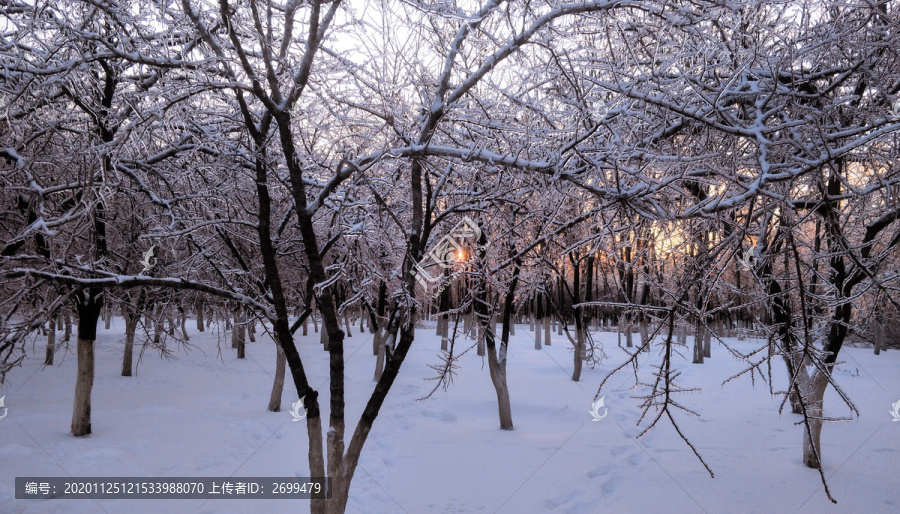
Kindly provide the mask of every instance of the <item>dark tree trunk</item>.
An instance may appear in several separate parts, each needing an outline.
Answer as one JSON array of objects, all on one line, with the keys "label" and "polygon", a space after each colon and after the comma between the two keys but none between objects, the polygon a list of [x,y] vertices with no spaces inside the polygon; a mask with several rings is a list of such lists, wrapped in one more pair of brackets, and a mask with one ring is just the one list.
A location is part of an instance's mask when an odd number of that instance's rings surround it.
[{"label": "dark tree trunk", "polygon": [[94,289],[76,295],[76,305],[79,319],[78,324],[77,349],[77,369],[73,415],[71,427],[72,434],[76,436],[83,436],[91,433],[91,394],[94,376],[94,343],[96,339],[97,326],[103,305],[102,291]]},{"label": "dark tree trunk", "polygon": [[574,305],[581,303],[580,296],[580,261],[572,254],[570,254],[570,260],[573,266],[573,277],[572,300],[576,330],[576,339],[573,358],[574,362],[572,381],[579,381],[582,369],[583,359],[585,348],[583,318],[580,309],[574,309]]},{"label": "dark tree trunk", "polygon": [[121,376],[132,376],[133,358],[133,345],[140,316],[140,312],[125,312],[125,346],[123,354],[123,359],[122,363]]},{"label": "dark tree trunk", "polygon": [[204,311],[205,307],[204,303],[201,299],[196,305],[197,327],[198,332],[204,332],[205,328],[204,317]]}]

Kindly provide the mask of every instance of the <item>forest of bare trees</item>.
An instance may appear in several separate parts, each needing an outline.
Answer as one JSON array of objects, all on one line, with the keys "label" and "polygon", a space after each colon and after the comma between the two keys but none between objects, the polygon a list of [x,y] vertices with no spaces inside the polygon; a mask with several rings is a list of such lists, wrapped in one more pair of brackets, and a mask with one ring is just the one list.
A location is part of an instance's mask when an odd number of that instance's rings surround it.
[{"label": "forest of bare trees", "polygon": [[[56,325],[74,331],[78,365],[71,433],[90,434],[95,341],[99,325],[115,313],[127,321],[121,374],[130,376],[136,335],[188,344],[187,317],[201,332],[211,321],[270,335],[280,349],[270,410],[278,411],[285,378],[305,402],[309,476],[333,478],[333,501],[313,500],[312,512],[343,512],[359,457],[416,336],[416,321],[436,317],[445,342],[438,387],[452,381],[456,334],[475,329],[497,393],[500,428],[514,428],[507,384],[506,346],[517,319],[530,318],[538,334],[566,333],[573,349],[572,380],[599,362],[625,376],[638,364],[657,367],[642,404],[645,429],[695,414],[678,393],[692,389],[679,380],[673,352],[689,352],[696,366],[726,350],[757,377],[788,377],[782,405],[801,417],[803,463],[821,472],[825,389],[841,390],[831,371],[850,340],[886,349],[900,332],[900,6],[889,1],[652,1],[520,2],[239,0],[31,0],[0,2],[0,381],[23,361],[26,341],[51,327],[45,358],[53,363]],[[360,419],[345,417],[344,339],[360,317],[374,336],[375,381]],[[293,337],[313,322],[329,355],[328,401],[320,403]],[[616,327],[630,358],[613,362],[590,335],[597,327]],[[730,348],[722,338],[753,333],[767,343],[749,355]],[[438,244],[457,252],[437,263]],[[696,334],[693,348],[685,348],[685,332]]]}]

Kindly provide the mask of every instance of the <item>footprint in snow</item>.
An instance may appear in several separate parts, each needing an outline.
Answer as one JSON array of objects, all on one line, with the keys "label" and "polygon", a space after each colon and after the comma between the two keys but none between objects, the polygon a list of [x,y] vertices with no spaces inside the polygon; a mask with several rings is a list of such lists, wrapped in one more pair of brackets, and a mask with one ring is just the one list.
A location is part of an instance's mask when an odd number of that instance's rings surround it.
[{"label": "footprint in snow", "polygon": [[607,480],[601,485],[601,489],[604,495],[608,496],[614,493],[624,481],[622,477],[616,476]]},{"label": "footprint in snow", "polygon": [[645,455],[641,452],[636,452],[628,456],[627,461],[633,466],[637,466],[645,460]]},{"label": "footprint in snow", "polygon": [[457,416],[453,413],[447,410],[443,410],[439,412],[427,409],[422,412],[423,416],[437,419],[441,421],[448,422],[453,422],[457,421]]},{"label": "footprint in snow", "polygon": [[587,473],[589,478],[595,478],[599,476],[606,475],[610,470],[610,466],[606,465],[597,468]]},{"label": "footprint in snow", "polygon": [[570,490],[554,497],[548,499],[543,502],[544,507],[549,510],[553,510],[561,506],[574,500],[578,496],[579,492],[576,490]]},{"label": "footprint in snow", "polygon": [[616,456],[621,454],[627,451],[631,447],[627,446],[618,446],[620,447],[611,448],[610,453],[612,456]]}]

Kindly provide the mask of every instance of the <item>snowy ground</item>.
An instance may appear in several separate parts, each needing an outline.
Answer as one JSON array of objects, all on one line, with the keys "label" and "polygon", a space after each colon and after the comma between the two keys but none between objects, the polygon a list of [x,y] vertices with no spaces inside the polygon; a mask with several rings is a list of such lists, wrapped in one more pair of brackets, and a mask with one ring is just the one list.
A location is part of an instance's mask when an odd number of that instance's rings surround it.
[{"label": "snowy ground", "polygon": [[[366,444],[353,483],[348,512],[486,512],[900,512],[897,465],[900,461],[900,422],[893,424],[889,409],[900,397],[900,352],[890,351],[876,357],[870,349],[844,348],[836,375],[862,414],[851,421],[827,424],[823,431],[824,470],[838,505],[827,501],[817,472],[802,466],[800,416],[777,412],[780,399],[770,396],[768,384],[745,376],[722,387],[722,381],[744,367],[716,344],[711,359],[699,366],[678,357],[682,387],[701,387],[703,392],[680,395],[680,402],[702,414],[700,418],[678,413],[678,423],[716,474],[713,479],[665,420],[638,441],[638,389],[629,374],[617,375],[603,390],[608,417],[594,423],[589,411],[600,380],[624,356],[613,333],[597,335],[611,357],[595,369],[586,369],[579,384],[570,380],[571,354],[564,337],[554,337],[552,346],[536,352],[528,326],[520,325],[510,347],[508,369],[515,431],[500,431],[486,363],[472,351],[462,358],[460,374],[450,389],[418,402],[431,388],[439,343],[432,328],[418,330],[416,341]],[[15,476],[307,476],[305,423],[294,423],[288,410],[297,393],[286,385],[280,414],[266,411],[275,361],[274,347],[268,337],[247,345],[247,359],[238,360],[223,334],[221,356],[216,333],[191,331],[194,350],[175,349],[173,361],[147,350],[133,378],[119,377],[123,323],[116,319],[111,330],[100,330],[93,396],[92,435],[78,439],[69,435],[75,368],[74,345],[49,368],[42,365],[43,341],[37,342],[23,367],[14,371],[0,391],[6,397],[7,417],[0,422],[0,512],[302,512],[309,509],[302,501],[182,500],[14,500]],[[355,330],[346,343],[348,438],[372,388],[371,336]],[[310,326],[310,336],[296,338],[323,406],[327,406],[327,358]],[[849,414],[830,387],[826,399],[826,416],[840,417]],[[737,350],[748,351],[759,343],[728,340]],[[776,389],[783,387],[785,369],[775,367]]]}]

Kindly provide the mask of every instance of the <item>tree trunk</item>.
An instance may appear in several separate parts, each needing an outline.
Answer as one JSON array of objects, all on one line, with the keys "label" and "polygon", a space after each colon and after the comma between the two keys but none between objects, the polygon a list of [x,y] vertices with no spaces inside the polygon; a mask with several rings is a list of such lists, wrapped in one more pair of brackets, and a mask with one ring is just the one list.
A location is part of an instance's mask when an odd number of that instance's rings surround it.
[{"label": "tree trunk", "polygon": [[529,332],[535,332],[535,324],[536,318],[535,320],[534,298],[530,298],[527,302],[528,307],[527,312],[529,319]]},{"label": "tree trunk", "polygon": [[159,309],[154,309],[154,317],[152,321],[154,328],[154,345],[160,345],[161,343],[163,328],[163,318],[162,320],[163,313],[161,308]]},{"label": "tree trunk", "polygon": [[53,365],[55,349],[56,329],[56,317],[52,316],[49,320],[48,324],[49,326],[47,337],[47,343],[44,364],[48,366]]},{"label": "tree trunk", "polygon": [[535,336],[534,347],[536,350],[540,350],[542,346],[542,338],[544,331],[543,322],[544,324],[544,315],[542,297],[541,293],[537,293],[535,297],[536,307]]},{"label": "tree trunk", "polygon": [[[494,330],[484,327],[482,340],[486,343],[488,357],[489,373],[497,395],[500,426],[501,430],[513,430],[513,425],[506,372],[507,352],[509,336],[509,327],[512,314],[512,307],[519,278],[520,268],[520,260],[515,257],[515,248],[511,246],[508,254],[515,262],[513,274],[505,297],[503,315],[503,325],[499,349],[496,344]],[[487,290],[487,280],[485,279],[482,284],[481,300],[475,304],[481,326],[492,321],[489,317],[489,294]],[[482,232],[480,244],[486,246],[486,238]]]},{"label": "tree trunk", "polygon": [[268,410],[274,412],[280,412],[281,408],[281,403],[285,377],[286,365],[286,361],[285,356],[281,348],[276,345],[276,372],[268,406]]},{"label": "tree trunk", "polygon": [[323,330],[320,331],[320,342],[323,346],[324,351],[329,351],[329,339],[328,335],[327,330],[325,330],[323,325]]},{"label": "tree trunk", "polygon": [[694,338],[693,355],[692,364],[700,364],[704,363],[704,357],[703,344],[705,328],[702,324],[698,324],[696,329]]},{"label": "tree trunk", "polygon": [[574,365],[572,379],[574,381],[579,381],[582,370],[583,363],[586,343],[585,339],[584,328],[577,325],[581,324],[576,319],[576,343],[574,351]]},{"label": "tree trunk", "polygon": [[241,325],[239,315],[236,311],[234,314],[234,321],[232,326],[231,349],[238,349],[239,339],[238,337],[239,333],[239,328]]},{"label": "tree trunk", "polygon": [[551,323],[552,317],[550,313],[550,298],[549,293],[545,293],[545,298],[546,310],[545,308],[544,327],[545,331],[544,338],[544,345],[551,346]]},{"label": "tree trunk", "polygon": [[[704,358],[711,358],[711,348],[712,336],[713,334],[711,330],[707,328],[704,330],[703,353]],[[718,327],[718,324],[714,325],[714,326]]]},{"label": "tree trunk", "polygon": [[[823,400],[828,381],[825,374],[817,370],[811,380],[807,378],[803,388],[809,393],[805,394],[809,430],[804,426],[803,460],[805,465],[814,469],[818,469],[822,461],[821,444],[821,437],[823,409]],[[806,370],[801,370],[801,375],[806,375]]]},{"label": "tree trunk", "polygon": [[647,322],[645,317],[640,322],[639,328],[641,337],[641,342],[642,346],[646,348],[647,351],[649,351],[649,331]]},{"label": "tree trunk", "polygon": [[477,341],[476,348],[476,352],[478,356],[486,356],[486,347],[485,340],[484,327],[481,320],[476,318],[474,314],[470,314],[472,315],[474,322],[470,324],[473,331]]},{"label": "tree trunk", "polygon": [[[576,339],[573,358],[574,362],[572,380],[579,381],[582,370],[584,357],[585,357],[587,323],[589,318],[584,308],[575,310]],[[570,255],[570,260],[573,265],[573,287],[572,300],[573,306],[581,302],[580,281],[580,262]],[[593,265],[594,259],[592,255],[587,257],[586,262],[586,273],[584,301],[591,302],[591,290],[593,286]]]},{"label": "tree trunk", "polygon": [[[449,284],[444,282],[444,288],[441,292],[439,303],[440,317],[438,323],[439,334],[441,337],[441,347],[442,351],[448,351],[449,315],[447,312],[450,307],[452,299]],[[446,282],[449,280],[449,270],[445,270],[444,274]]]},{"label": "tree trunk", "polygon": [[[803,406],[800,400],[801,389],[799,384],[795,382],[794,371],[802,366],[802,358],[797,351],[790,354],[783,352],[782,356],[785,363],[788,376],[789,386],[789,401],[791,405],[793,414],[803,414]],[[806,370],[801,370],[800,375],[795,379],[799,381]],[[770,346],[773,354],[774,352],[774,345]]]},{"label": "tree trunk", "polygon": [[88,292],[83,292],[76,300],[76,306],[78,310],[78,370],[75,380],[75,402],[72,411],[72,436],[83,436],[91,433],[91,390],[94,386],[94,342],[97,338],[97,324],[103,304],[102,292],[93,289]]},{"label": "tree trunk", "polygon": [[94,340],[77,337],[77,371],[73,415],[71,427],[71,431],[74,436],[83,436],[91,433],[91,396],[94,374]]},{"label": "tree trunk", "polygon": [[186,342],[190,339],[189,335],[186,329],[186,318],[187,320],[186,312],[180,307],[180,324],[183,338]]},{"label": "tree trunk", "polygon": [[874,339],[875,337],[874,346],[874,351],[875,355],[880,355],[883,345],[883,326],[881,322],[876,322],[874,330]]},{"label": "tree trunk", "polygon": [[76,305],[79,319],[78,326],[77,349],[77,370],[71,431],[74,436],[83,436],[91,433],[91,393],[94,376],[94,342],[96,338],[97,325],[103,304],[102,292],[97,290],[81,293],[76,299]]},{"label": "tree trunk", "polygon": [[125,334],[126,338],[121,371],[121,376],[132,376],[133,358],[133,346],[140,315],[138,312],[133,314],[125,314]]},{"label": "tree trunk", "polygon": [[488,348],[488,358],[489,370],[492,382],[494,386],[498,401],[498,410],[501,430],[513,430],[513,425],[507,380],[506,375],[506,348],[501,345],[499,357],[495,347],[491,344]]},{"label": "tree trunk", "polygon": [[373,336],[373,340],[375,343],[377,349],[376,356],[376,362],[373,379],[375,382],[379,381],[383,373],[385,357],[385,346],[381,328],[379,322],[379,328]]},{"label": "tree trunk", "polygon": [[198,332],[204,332],[205,328],[204,317],[204,309],[205,307],[202,301],[199,301],[196,307],[197,324],[197,328]]},{"label": "tree trunk", "polygon": [[246,347],[245,338],[245,333],[246,327],[243,325],[235,325],[235,332],[237,335],[237,358],[241,359],[245,358],[245,345]]},{"label": "tree trunk", "polygon": [[67,312],[63,315],[64,325],[64,329],[63,342],[67,343],[71,340],[72,326],[72,316]]}]

